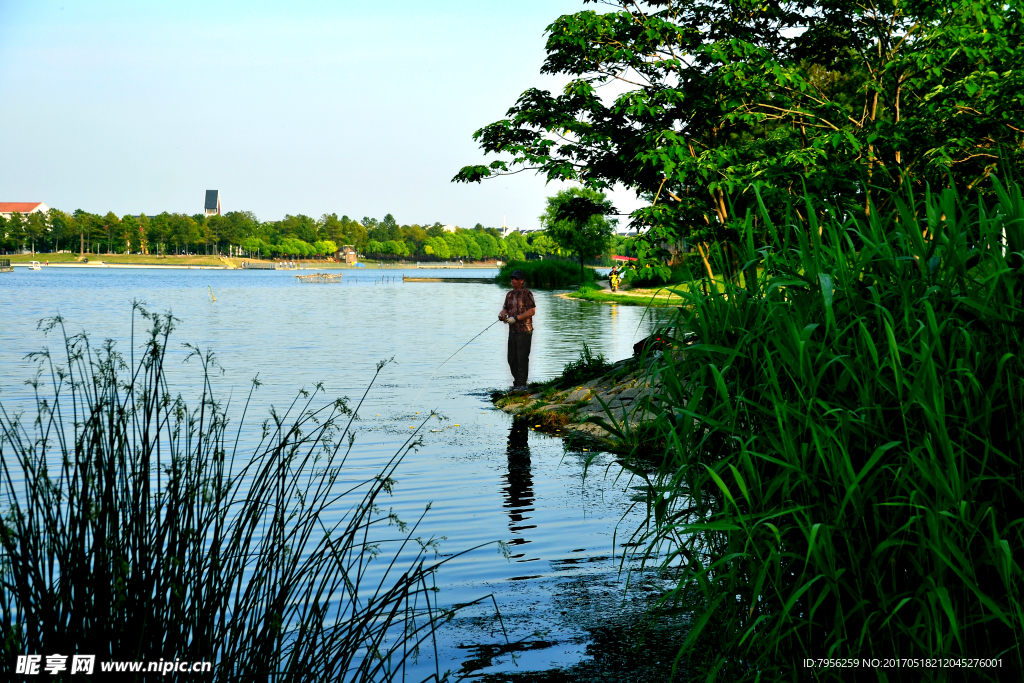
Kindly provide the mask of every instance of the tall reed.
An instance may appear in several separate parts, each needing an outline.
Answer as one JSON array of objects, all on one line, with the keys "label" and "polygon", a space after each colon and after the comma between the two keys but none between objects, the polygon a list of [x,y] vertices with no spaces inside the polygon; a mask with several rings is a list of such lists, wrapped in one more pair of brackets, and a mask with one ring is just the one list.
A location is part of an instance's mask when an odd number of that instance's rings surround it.
[{"label": "tall reed", "polygon": [[[210,376],[216,359],[191,349],[203,382],[199,402],[191,406],[171,392],[164,366],[174,319],[134,307],[149,328],[141,359],[127,361],[109,341],[96,349],[84,335],[68,336],[59,317],[46,326],[63,334],[64,357],[37,354],[42,372],[32,382],[36,392],[36,414],[11,413],[0,404],[0,630],[0,678],[12,681],[16,655],[94,654],[98,661],[211,661],[213,674],[196,675],[195,681],[374,681],[396,679],[448,613],[434,604],[434,541],[416,537],[416,523],[408,527],[382,505],[395,484],[393,474],[416,438],[416,433],[374,476],[352,478],[344,468],[353,444],[350,428],[354,413],[344,398],[315,408],[316,392],[302,392],[284,414],[273,411],[252,436],[242,418],[232,430],[226,405],[216,399]],[[170,680],[157,673],[131,675],[134,680]],[[238,446],[248,440],[259,444],[251,450]]]},{"label": "tall reed", "polygon": [[[952,190],[896,198],[892,215],[849,216],[809,197],[774,224],[765,210],[740,222],[746,253],[739,254],[742,282],[718,282],[703,296],[696,287],[680,290],[682,327],[693,333],[686,348],[664,355],[658,424],[669,445],[652,489],[650,526],[640,531],[652,553],[670,548],[662,560],[679,575],[678,587],[664,598],[664,608],[693,610],[693,624],[679,652],[711,680],[951,680],[1006,680],[1021,675],[1024,640],[1024,369],[1024,201],[1019,185],[995,182],[990,196],[969,200]],[[847,659],[846,665],[864,669],[865,658],[904,658],[856,673],[847,668],[804,668],[806,658]]]}]

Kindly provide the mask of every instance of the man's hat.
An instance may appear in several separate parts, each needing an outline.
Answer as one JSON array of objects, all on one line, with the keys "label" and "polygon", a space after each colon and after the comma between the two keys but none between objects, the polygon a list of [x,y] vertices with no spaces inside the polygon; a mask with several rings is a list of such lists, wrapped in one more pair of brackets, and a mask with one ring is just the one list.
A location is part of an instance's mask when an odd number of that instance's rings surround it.
[{"label": "man's hat", "polygon": [[518,270],[513,271],[511,275],[511,279],[525,280],[525,276],[522,270]]}]

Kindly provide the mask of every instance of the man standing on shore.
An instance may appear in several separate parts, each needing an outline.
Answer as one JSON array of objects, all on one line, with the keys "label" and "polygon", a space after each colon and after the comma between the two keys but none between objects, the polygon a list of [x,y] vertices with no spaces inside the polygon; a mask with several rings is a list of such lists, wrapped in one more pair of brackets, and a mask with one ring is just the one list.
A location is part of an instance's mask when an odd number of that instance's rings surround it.
[{"label": "man standing on shore", "polygon": [[521,270],[516,270],[511,274],[512,291],[507,293],[503,308],[498,315],[498,319],[509,324],[508,353],[507,358],[513,378],[513,391],[525,391],[527,387],[528,370],[533,328],[532,319],[536,312],[535,302],[532,292],[525,287],[525,276]]}]

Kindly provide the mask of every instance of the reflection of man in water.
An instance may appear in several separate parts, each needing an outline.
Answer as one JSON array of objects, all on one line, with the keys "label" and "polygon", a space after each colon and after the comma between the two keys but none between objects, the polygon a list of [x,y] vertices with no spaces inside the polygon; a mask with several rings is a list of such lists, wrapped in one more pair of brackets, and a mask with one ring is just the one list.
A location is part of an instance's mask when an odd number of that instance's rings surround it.
[{"label": "reflection of man in water", "polygon": [[[508,459],[508,473],[504,478],[508,484],[503,489],[505,496],[504,506],[509,510],[510,523],[509,528],[514,535],[509,545],[520,545],[530,543],[519,534],[524,530],[536,528],[536,525],[526,525],[522,523],[530,519],[525,513],[533,512],[534,495],[532,489],[532,479],[530,453],[528,442],[528,424],[524,419],[514,420],[509,432],[507,453]],[[513,559],[522,558],[524,554],[511,555]]]}]

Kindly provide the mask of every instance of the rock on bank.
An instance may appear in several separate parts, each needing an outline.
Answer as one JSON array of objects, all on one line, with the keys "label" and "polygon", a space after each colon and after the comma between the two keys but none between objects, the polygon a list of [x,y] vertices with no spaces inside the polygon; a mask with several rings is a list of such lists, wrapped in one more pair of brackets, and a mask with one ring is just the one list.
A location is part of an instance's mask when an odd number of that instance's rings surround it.
[{"label": "rock on bank", "polygon": [[530,392],[496,392],[492,396],[495,405],[507,413],[528,419],[535,428],[541,431],[592,442],[607,450],[622,451],[636,444],[657,412],[657,399],[660,389],[660,365],[653,356],[645,362],[634,356],[614,363],[608,372],[585,383],[565,388],[559,388],[560,380],[532,387]]}]

